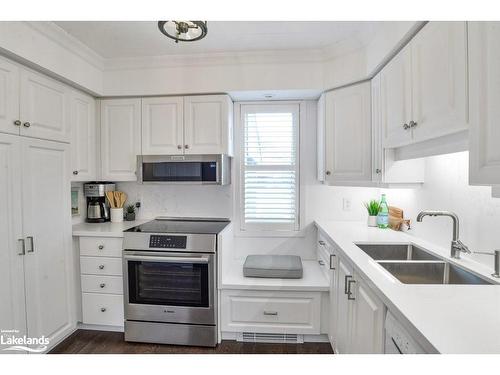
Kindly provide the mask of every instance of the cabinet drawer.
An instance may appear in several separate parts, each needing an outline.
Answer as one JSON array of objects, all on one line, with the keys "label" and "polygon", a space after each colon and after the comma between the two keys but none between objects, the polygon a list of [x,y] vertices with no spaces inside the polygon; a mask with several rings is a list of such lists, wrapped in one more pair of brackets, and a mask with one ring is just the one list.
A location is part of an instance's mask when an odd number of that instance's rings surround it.
[{"label": "cabinet drawer", "polygon": [[118,276],[122,276],[122,258],[91,257],[83,256],[80,258],[81,274],[101,275]]},{"label": "cabinet drawer", "polygon": [[122,238],[102,237],[80,237],[80,255],[87,256],[94,256],[117,257],[122,257],[122,246],[123,240]]},{"label": "cabinet drawer", "polygon": [[82,293],[82,303],[83,323],[88,324],[122,326],[124,325],[123,295],[98,294],[92,293]]},{"label": "cabinet drawer", "polygon": [[274,333],[319,334],[320,328],[321,292],[299,292],[237,291],[225,290],[222,296],[222,331]]},{"label": "cabinet drawer", "polygon": [[121,276],[93,275],[81,275],[81,280],[82,292],[98,293],[111,294],[123,294],[123,279]]}]

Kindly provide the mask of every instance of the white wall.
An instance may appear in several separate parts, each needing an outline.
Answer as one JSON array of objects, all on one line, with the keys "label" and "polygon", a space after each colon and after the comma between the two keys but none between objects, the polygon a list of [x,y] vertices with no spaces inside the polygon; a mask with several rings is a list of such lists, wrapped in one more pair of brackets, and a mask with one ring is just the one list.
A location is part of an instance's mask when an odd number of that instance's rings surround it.
[{"label": "white wall", "polygon": [[[492,198],[490,187],[468,185],[468,152],[461,152],[452,154],[436,156],[426,158],[425,183],[421,189],[408,190],[404,189],[391,189],[386,191],[389,204],[395,205],[402,208],[406,216],[412,219],[412,229],[408,233],[428,240],[444,247],[449,247],[452,234],[452,220],[445,217],[425,217],[422,223],[416,223],[416,215],[422,210],[428,209],[437,210],[446,210],[455,212],[460,217],[460,239],[474,251],[490,251],[500,248],[500,238],[498,234],[500,222],[500,199]],[[490,266],[494,263],[492,258],[481,256],[474,256],[480,261]]]}]

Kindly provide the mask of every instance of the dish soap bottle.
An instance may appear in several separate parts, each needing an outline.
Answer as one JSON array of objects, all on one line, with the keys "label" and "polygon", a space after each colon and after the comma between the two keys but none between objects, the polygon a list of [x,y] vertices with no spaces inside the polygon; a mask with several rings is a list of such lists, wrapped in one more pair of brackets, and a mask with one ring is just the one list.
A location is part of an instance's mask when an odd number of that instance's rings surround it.
[{"label": "dish soap bottle", "polygon": [[379,212],[377,216],[377,226],[380,228],[384,229],[389,227],[389,209],[386,200],[386,196],[387,195],[383,194],[382,195],[380,203],[380,207]]}]

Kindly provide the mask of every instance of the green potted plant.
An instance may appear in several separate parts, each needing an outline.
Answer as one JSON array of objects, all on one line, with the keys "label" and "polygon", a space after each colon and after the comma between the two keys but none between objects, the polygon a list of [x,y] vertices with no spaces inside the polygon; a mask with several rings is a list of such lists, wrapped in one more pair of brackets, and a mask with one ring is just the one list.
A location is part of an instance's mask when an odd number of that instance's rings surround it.
[{"label": "green potted plant", "polygon": [[369,216],[367,222],[368,226],[372,227],[376,227],[377,225],[377,216],[380,210],[380,203],[376,200],[373,199],[368,202],[365,202],[364,205],[366,208]]},{"label": "green potted plant", "polygon": [[128,221],[134,221],[136,216],[135,213],[135,207],[132,203],[130,206],[129,204],[126,208],[125,220]]}]

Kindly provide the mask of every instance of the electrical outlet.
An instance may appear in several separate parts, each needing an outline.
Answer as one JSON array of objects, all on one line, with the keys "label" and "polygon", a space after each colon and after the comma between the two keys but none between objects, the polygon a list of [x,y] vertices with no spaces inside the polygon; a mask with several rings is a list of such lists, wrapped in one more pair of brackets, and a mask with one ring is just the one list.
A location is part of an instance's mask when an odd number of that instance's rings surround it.
[{"label": "electrical outlet", "polygon": [[350,211],[351,209],[351,199],[349,198],[343,198],[343,210],[346,211]]}]

